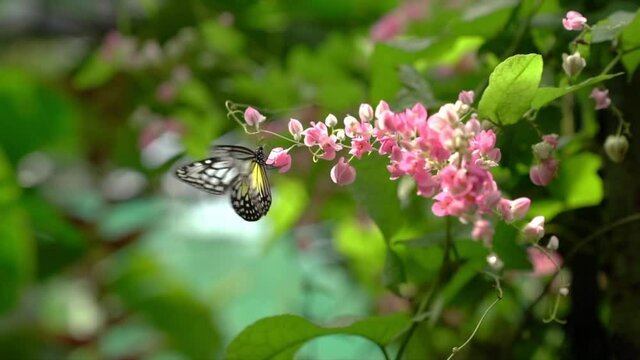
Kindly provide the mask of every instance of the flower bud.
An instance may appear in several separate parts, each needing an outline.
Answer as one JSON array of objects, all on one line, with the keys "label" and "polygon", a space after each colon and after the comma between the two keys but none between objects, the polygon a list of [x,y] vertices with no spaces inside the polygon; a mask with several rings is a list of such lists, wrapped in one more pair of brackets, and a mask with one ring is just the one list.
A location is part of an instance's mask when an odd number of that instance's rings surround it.
[{"label": "flower bud", "polygon": [[247,124],[251,126],[253,126],[257,125],[262,122],[267,118],[264,116],[258,111],[252,107],[249,107],[245,110],[244,115],[244,119]]},{"label": "flower bud", "polygon": [[501,269],[504,265],[500,258],[494,253],[490,253],[486,258],[488,264],[493,268],[497,270]]},{"label": "flower bud", "polygon": [[565,72],[569,77],[573,77],[579,74],[586,65],[586,61],[577,50],[573,55],[562,54],[563,61],[562,66]]},{"label": "flower bud", "polygon": [[558,166],[558,161],[552,158],[544,160],[540,164],[536,165],[531,168],[529,173],[532,183],[538,186],[546,186],[552,181],[556,174]]},{"label": "flower bud", "polygon": [[303,126],[299,120],[292,118],[291,118],[288,124],[288,129],[291,134],[294,138],[295,140],[299,140],[301,138],[303,130]]},{"label": "flower bud", "polygon": [[341,186],[345,186],[350,184],[354,182],[356,178],[356,171],[342,156],[338,163],[332,168],[330,172],[330,176],[333,182]]},{"label": "flower bud", "polygon": [[569,293],[569,289],[566,287],[561,287],[559,290],[559,294],[563,296],[567,296]]},{"label": "flower bud", "polygon": [[389,105],[383,100],[381,100],[377,106],[375,110],[375,117],[379,119],[380,119],[383,113],[390,111]]},{"label": "flower bud", "polygon": [[559,240],[557,236],[553,235],[554,236],[551,236],[547,245],[547,248],[550,250],[557,250],[559,247]]},{"label": "flower bud", "polygon": [[537,216],[532,219],[525,227],[522,232],[527,239],[534,241],[541,239],[544,235],[544,228],[545,216]]},{"label": "flower bud", "polygon": [[338,122],[338,121],[335,115],[331,114],[329,114],[325,119],[325,123],[327,127],[334,127]]},{"label": "flower bud", "polygon": [[336,137],[338,141],[343,141],[345,138],[345,131],[342,129],[338,129],[335,134]]},{"label": "flower bud", "polygon": [[550,158],[554,150],[554,147],[550,144],[544,141],[532,145],[532,150],[534,155],[537,159],[544,160]]},{"label": "flower bud", "polygon": [[470,105],[474,102],[474,91],[464,91],[464,90],[459,93],[458,100],[462,102],[463,104]]},{"label": "flower bud", "polygon": [[613,162],[620,163],[624,160],[625,155],[628,149],[629,145],[628,141],[625,136],[621,135],[609,135],[605,141],[604,147],[605,151],[608,156]]},{"label": "flower bud", "polygon": [[585,24],[587,23],[587,19],[580,13],[576,11],[570,11],[566,13],[566,17],[562,19],[562,23],[566,30],[574,30],[578,31],[583,29]]},{"label": "flower bud", "polygon": [[279,168],[279,173],[285,173],[290,169],[291,165],[291,157],[288,153],[288,150],[286,150],[281,147],[275,147],[270,153],[266,162],[266,164],[274,166]]},{"label": "flower bud", "polygon": [[492,239],[494,234],[494,230],[490,222],[481,218],[480,220],[475,221],[473,230],[472,231],[472,238],[475,240],[482,240],[486,245],[490,245]]},{"label": "flower bud", "polygon": [[589,97],[594,99],[594,100],[596,104],[594,109],[599,110],[607,108],[610,106],[611,102],[610,98],[608,96],[608,89],[604,89],[604,90],[598,88],[594,88],[591,93]]},{"label": "flower bud", "polygon": [[362,121],[367,122],[371,121],[374,117],[374,111],[370,104],[362,104],[360,105],[359,110],[359,116]]}]

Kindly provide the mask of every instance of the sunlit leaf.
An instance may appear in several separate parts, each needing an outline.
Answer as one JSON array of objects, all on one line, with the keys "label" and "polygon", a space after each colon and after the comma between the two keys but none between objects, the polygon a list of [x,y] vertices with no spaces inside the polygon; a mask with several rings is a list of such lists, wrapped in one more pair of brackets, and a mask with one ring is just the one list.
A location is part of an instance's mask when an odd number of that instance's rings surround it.
[{"label": "sunlit leaf", "polygon": [[260,320],[248,327],[234,339],[228,347],[225,359],[230,360],[259,359],[292,359],[297,349],[306,342],[317,337],[331,335],[353,335],[363,337],[381,346],[386,346],[404,332],[410,324],[410,320],[406,315],[398,314],[385,317],[372,317],[341,326],[323,327],[316,325],[301,317],[293,315],[283,315],[270,317]]},{"label": "sunlit leaf", "polygon": [[529,108],[537,90],[541,77],[543,64],[541,55],[535,54],[515,55],[505,60],[496,67],[490,76],[488,85],[479,103],[479,110],[481,118],[488,118],[502,125],[512,124],[518,122]]}]

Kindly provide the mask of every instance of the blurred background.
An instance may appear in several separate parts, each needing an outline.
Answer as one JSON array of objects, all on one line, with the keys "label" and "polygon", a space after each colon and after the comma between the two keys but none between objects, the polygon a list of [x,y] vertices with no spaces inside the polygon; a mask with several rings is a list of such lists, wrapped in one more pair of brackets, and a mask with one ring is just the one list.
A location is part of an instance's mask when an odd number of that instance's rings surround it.
[{"label": "blurred background", "polygon": [[[413,195],[410,185],[400,183],[403,214],[407,222],[402,241],[395,248],[406,267],[404,298],[386,289],[383,274],[387,249],[382,235],[365,210],[386,205],[372,193],[335,187],[329,177],[330,162],[313,163],[306,152],[293,152],[293,168],[288,174],[271,173],[274,203],[266,218],[247,224],[234,213],[226,196],[210,196],[177,181],[171,173],[177,162],[205,157],[210,143],[282,146],[275,138],[248,137],[226,115],[225,100],[253,105],[267,115],[269,129],[283,133],[291,116],[305,123],[322,120],[330,111],[341,118],[356,113],[360,103],[386,100],[397,110],[419,101],[431,108],[457,99],[458,92],[480,86],[514,36],[522,4],[517,1],[492,1],[490,7],[474,8],[472,1],[268,0],[249,1],[161,0],[0,0],[0,221],[0,359],[214,359],[223,357],[225,346],[247,325],[269,315],[293,313],[324,324],[343,318],[408,311],[416,288],[433,280],[441,263],[444,222],[430,215],[430,203]],[[525,307],[537,298],[554,267],[516,245],[501,250],[509,256],[504,300],[487,319],[471,347],[469,358],[484,358],[501,351],[505,358],[550,359],[570,351],[563,325],[541,323],[554,299],[542,299],[532,310]],[[598,205],[603,198],[599,156],[585,155],[569,165],[584,172],[582,187],[572,191],[574,183],[562,180],[550,193],[530,189],[527,173],[536,134],[515,126],[502,144],[505,168],[495,176],[514,195],[543,199],[536,211],[552,218],[573,209]],[[478,316],[495,297],[492,281],[470,267],[449,285],[438,304],[442,323],[423,327],[410,345],[409,358],[443,358],[471,332]],[[517,52],[543,52],[557,62],[570,35],[557,35],[565,8],[550,0],[541,7],[533,40],[525,41]],[[381,359],[378,348],[360,338],[333,336],[311,341],[296,355],[302,359]],[[468,239],[469,227],[456,224],[458,251],[467,264],[485,264],[486,248]],[[590,104],[578,100],[585,117],[577,131],[586,139],[597,137],[598,123]],[[388,179],[383,161],[358,173],[365,178]],[[452,35],[445,41],[426,44],[426,38],[445,29]],[[414,39],[391,46],[386,43],[409,33]],[[541,120],[543,130],[559,131],[553,120]],[[608,309],[598,308],[595,321],[607,321]],[[568,301],[562,301],[561,314],[567,313]],[[551,109],[548,118],[559,115],[560,109]]]}]

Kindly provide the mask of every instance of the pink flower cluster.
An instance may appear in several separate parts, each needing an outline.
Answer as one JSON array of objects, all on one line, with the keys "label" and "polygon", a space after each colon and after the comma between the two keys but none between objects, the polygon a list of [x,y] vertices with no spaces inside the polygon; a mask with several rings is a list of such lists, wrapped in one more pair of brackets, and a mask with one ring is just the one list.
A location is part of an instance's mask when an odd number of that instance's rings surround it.
[{"label": "pink flower cluster", "polygon": [[[375,153],[389,158],[387,167],[391,181],[405,176],[412,178],[418,195],[433,199],[432,212],[437,216],[454,216],[464,223],[473,223],[472,237],[490,246],[494,233],[494,223],[496,216],[507,222],[523,219],[529,210],[530,201],[527,197],[513,200],[503,197],[490,171],[501,159],[500,149],[496,148],[496,133],[490,129],[483,129],[478,119],[469,110],[473,100],[473,92],[463,92],[456,103],[445,104],[434,114],[429,114],[423,105],[419,104],[399,112],[392,111],[387,103],[381,100],[375,109],[369,104],[361,104],[357,117],[349,115],[344,118],[341,125],[335,115],[329,114],[323,122],[312,122],[305,128],[300,121],[293,119],[289,120],[288,129],[293,138],[289,140],[295,144],[288,149],[278,148],[273,149],[267,162],[285,172],[291,167],[291,157],[287,152],[294,147],[306,147],[312,153],[315,161],[319,159],[333,161],[339,152],[347,148],[351,158],[340,157],[329,173],[332,181],[341,186],[350,184],[356,180],[356,170],[348,162]],[[265,118],[251,107],[245,113],[245,123],[256,126]],[[548,147],[547,159],[557,144],[557,136],[549,135],[544,138]]]},{"label": "pink flower cluster", "polygon": [[[437,216],[455,216],[465,223],[474,223],[472,237],[490,243],[494,232],[491,220],[494,214],[509,222],[524,218],[531,202],[526,198],[511,200],[503,197],[489,169],[498,164],[502,154],[496,146],[496,135],[493,130],[483,130],[477,118],[469,113],[469,106],[473,101],[473,93],[465,92],[460,97],[464,100],[442,106],[437,113],[429,116],[427,110],[420,104],[400,112],[393,112],[385,101],[381,101],[374,110],[370,104],[361,104],[357,117],[349,115],[344,118],[343,127],[337,127],[338,121],[334,115],[328,115],[324,122],[313,123],[306,129],[297,119],[291,119],[288,128],[295,141],[309,149],[316,159],[334,160],[338,151],[348,148],[352,160],[374,152],[389,158],[388,171],[392,180],[407,176],[414,180],[418,195],[435,200],[431,211]],[[348,185],[356,179],[356,171],[342,156],[331,171],[331,178],[337,185]],[[281,163],[287,170],[290,166],[290,157],[280,148],[269,156],[271,164],[278,165],[277,156],[283,156]],[[254,115],[247,118],[256,119]]]}]

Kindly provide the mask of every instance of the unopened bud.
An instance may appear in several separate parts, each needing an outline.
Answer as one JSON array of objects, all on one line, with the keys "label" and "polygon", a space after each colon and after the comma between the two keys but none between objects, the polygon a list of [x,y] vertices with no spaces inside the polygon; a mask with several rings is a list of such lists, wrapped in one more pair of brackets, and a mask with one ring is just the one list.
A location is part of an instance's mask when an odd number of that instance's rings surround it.
[{"label": "unopened bud", "polygon": [[586,65],[586,61],[580,54],[577,50],[573,55],[564,54],[562,55],[563,61],[562,66],[565,72],[569,77],[573,77],[579,74]]},{"label": "unopened bud", "polygon": [[566,287],[561,287],[559,290],[560,295],[565,296],[567,296],[569,293],[569,289]]},{"label": "unopened bud", "polygon": [[331,114],[329,114],[325,119],[325,125],[326,123],[327,127],[331,127],[335,126],[338,122],[338,121],[335,115]]},{"label": "unopened bud", "polygon": [[557,250],[559,247],[559,240],[557,236],[553,235],[554,236],[551,236],[547,245],[547,248],[551,250]]},{"label": "unopened bud", "polygon": [[371,105],[364,103],[360,105],[359,110],[359,116],[362,121],[368,122],[372,120],[374,116],[374,111]]},{"label": "unopened bud", "polygon": [[625,136],[621,135],[609,135],[605,141],[604,148],[606,153],[610,159],[614,162],[619,163],[623,161],[626,153],[628,149],[629,145],[628,141]]}]

